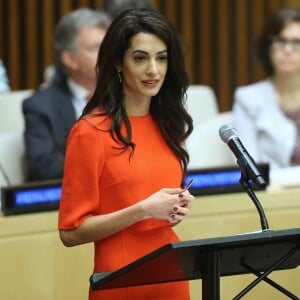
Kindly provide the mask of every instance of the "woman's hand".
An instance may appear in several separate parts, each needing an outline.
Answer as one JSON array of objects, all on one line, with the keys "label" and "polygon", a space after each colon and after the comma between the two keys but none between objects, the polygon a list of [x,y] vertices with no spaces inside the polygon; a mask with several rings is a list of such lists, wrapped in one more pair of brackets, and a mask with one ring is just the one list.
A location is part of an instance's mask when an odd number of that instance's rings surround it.
[{"label": "woman's hand", "polygon": [[140,202],[140,204],[145,213],[145,218],[154,218],[166,220],[173,225],[177,224],[185,218],[189,213],[191,208],[191,204],[195,197],[188,192],[188,191],[181,188],[164,188],[153,194],[146,199]]},{"label": "woman's hand", "polygon": [[173,210],[169,217],[168,221],[173,225],[176,225],[187,217],[191,209],[192,203],[194,199],[194,196],[190,194],[188,190],[187,190],[182,193],[179,194],[179,198],[181,199],[179,203],[179,205],[175,205],[173,208]]}]

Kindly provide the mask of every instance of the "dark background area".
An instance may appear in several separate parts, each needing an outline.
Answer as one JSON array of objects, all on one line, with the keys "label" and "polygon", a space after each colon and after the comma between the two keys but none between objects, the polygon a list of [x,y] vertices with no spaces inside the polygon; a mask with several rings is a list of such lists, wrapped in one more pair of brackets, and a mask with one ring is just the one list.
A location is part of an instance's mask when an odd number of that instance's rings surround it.
[{"label": "dark background area", "polygon": [[[263,24],[266,17],[281,7],[285,6],[300,7],[300,0],[151,0],[153,8],[167,16],[182,35],[186,49],[186,61],[191,84],[203,84],[211,86],[217,95],[220,111],[231,110],[233,89],[237,86],[248,84],[263,78],[264,74],[253,52],[253,41]],[[12,90],[29,89],[36,89],[43,81],[43,73],[45,68],[53,63],[53,48],[52,41],[54,27],[60,17],[71,10],[79,7],[102,8],[102,0],[0,0],[0,55],[7,69]]]}]

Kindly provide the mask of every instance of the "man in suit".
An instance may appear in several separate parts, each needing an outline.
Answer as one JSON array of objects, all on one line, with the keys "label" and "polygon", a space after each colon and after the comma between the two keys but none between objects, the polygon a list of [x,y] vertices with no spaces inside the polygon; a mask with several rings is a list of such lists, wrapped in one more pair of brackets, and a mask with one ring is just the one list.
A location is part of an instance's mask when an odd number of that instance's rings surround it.
[{"label": "man in suit", "polygon": [[62,178],[65,152],[65,145],[68,133],[73,124],[79,117],[86,103],[88,95],[93,92],[96,82],[95,68],[99,47],[110,24],[110,17],[105,13],[85,8],[81,8],[71,12],[61,18],[55,30],[55,39],[54,43],[55,49],[56,61],[53,80],[45,87],[43,87],[32,96],[24,100],[23,105],[23,112],[25,119],[25,135],[26,156],[30,180],[40,180],[57,179]]}]

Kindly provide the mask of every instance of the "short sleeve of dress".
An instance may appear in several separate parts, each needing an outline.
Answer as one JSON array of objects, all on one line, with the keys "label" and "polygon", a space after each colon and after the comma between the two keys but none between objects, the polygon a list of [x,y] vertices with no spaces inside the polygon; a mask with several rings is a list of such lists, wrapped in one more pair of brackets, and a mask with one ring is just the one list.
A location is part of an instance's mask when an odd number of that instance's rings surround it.
[{"label": "short sleeve of dress", "polygon": [[99,200],[98,181],[103,167],[104,157],[103,143],[100,141],[105,137],[100,131],[84,120],[79,120],[73,127],[68,137],[65,160],[63,181],[61,198],[59,208],[59,218],[58,222],[59,229],[64,230],[77,228],[87,217],[96,214],[99,206]]}]

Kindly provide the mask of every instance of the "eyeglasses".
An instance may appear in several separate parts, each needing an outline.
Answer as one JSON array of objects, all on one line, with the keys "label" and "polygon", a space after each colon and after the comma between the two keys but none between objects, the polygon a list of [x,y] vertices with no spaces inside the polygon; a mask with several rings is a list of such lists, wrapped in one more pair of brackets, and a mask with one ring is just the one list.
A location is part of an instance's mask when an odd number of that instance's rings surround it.
[{"label": "eyeglasses", "polygon": [[273,48],[280,49],[280,50],[284,48],[288,45],[290,45],[292,49],[296,51],[300,51],[300,37],[298,40],[297,38],[293,39],[287,39],[283,37],[279,36],[276,36],[271,38]]}]

